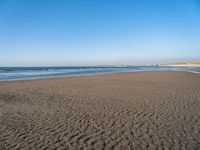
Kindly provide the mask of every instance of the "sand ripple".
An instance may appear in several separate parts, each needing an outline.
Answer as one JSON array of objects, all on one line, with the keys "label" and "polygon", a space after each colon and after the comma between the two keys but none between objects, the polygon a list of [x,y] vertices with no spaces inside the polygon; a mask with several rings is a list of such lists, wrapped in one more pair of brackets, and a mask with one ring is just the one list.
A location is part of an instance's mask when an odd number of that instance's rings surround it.
[{"label": "sand ripple", "polygon": [[135,149],[140,150],[147,149],[185,149],[189,150],[200,149],[200,75],[183,72],[144,72],[142,73],[126,73],[111,75],[103,75],[87,77],[83,77],[56,79],[52,79],[29,81],[18,81],[0,84],[0,149],[83,149]]}]

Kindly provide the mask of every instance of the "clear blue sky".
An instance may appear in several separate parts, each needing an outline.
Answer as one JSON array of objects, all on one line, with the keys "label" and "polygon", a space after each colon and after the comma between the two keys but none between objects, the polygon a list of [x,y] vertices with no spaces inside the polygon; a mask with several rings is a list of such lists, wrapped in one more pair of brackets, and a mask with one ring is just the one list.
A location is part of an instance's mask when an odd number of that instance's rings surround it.
[{"label": "clear blue sky", "polygon": [[135,64],[158,63],[172,62],[190,60],[200,60],[200,0],[105,0],[0,0],[0,66],[43,66],[88,65]]}]

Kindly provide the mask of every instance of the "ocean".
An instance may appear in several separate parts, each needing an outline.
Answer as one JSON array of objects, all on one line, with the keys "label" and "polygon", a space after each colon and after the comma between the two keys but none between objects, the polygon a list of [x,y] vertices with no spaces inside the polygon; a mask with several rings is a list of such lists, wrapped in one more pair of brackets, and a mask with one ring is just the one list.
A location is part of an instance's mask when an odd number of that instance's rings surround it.
[{"label": "ocean", "polygon": [[25,80],[29,80],[47,78],[71,77],[78,76],[85,76],[101,74],[107,74],[124,72],[128,72],[149,71],[188,71],[193,72],[200,73],[200,68],[196,67],[171,67],[151,66],[130,66],[126,67],[0,67],[0,81],[4,81]]}]

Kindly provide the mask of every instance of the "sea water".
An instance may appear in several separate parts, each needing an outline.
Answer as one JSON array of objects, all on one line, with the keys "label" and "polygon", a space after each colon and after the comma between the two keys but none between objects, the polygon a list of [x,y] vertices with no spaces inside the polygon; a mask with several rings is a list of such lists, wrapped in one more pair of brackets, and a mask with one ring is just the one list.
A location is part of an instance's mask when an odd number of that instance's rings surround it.
[{"label": "sea water", "polygon": [[86,76],[100,74],[107,74],[124,72],[128,72],[149,71],[188,71],[200,73],[200,68],[194,67],[171,67],[151,66],[128,66],[126,67],[0,67],[0,81],[4,81],[23,80],[28,80],[46,78],[70,77],[77,76]]}]

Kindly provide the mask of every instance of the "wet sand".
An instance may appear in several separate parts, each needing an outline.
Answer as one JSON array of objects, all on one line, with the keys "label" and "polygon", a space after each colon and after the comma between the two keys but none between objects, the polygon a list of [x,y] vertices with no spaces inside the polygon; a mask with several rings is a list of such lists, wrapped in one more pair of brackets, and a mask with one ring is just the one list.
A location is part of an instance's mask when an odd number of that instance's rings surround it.
[{"label": "wet sand", "polygon": [[27,81],[17,81],[0,83],[0,149],[83,149],[134,149],[138,150],[149,149],[185,149],[189,150],[200,149],[200,75],[187,72],[178,72],[164,71],[162,72],[148,72],[126,73],[107,75],[101,75],[85,77],[80,77],[53,79],[46,79]]}]

